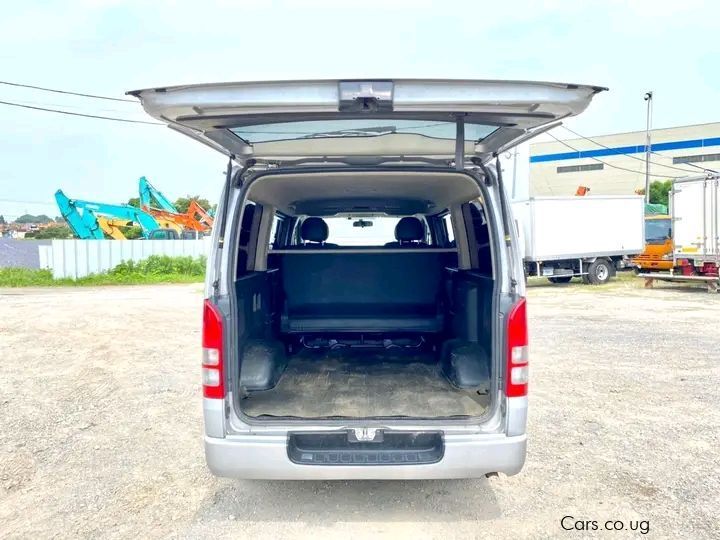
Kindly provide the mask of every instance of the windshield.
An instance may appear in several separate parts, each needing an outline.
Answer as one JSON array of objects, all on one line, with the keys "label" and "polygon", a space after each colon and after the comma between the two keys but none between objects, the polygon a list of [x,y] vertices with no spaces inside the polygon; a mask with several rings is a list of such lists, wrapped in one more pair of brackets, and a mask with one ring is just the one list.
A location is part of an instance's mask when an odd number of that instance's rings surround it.
[{"label": "windshield", "polygon": [[664,243],[666,239],[671,238],[671,220],[669,219],[649,219],[645,221],[645,242],[651,244],[660,244]]},{"label": "windshield", "polygon": [[325,218],[329,231],[327,242],[336,244],[340,246],[382,246],[395,240],[394,231],[400,217],[335,217]]},{"label": "windshield", "polygon": [[[336,120],[303,121],[245,126],[232,129],[233,133],[249,143],[254,143],[297,139],[320,138],[372,137],[394,134],[413,134],[429,138],[453,140],[456,138],[456,124],[452,122],[391,119],[346,119]],[[497,129],[497,127],[481,124],[465,123],[465,140],[479,142]]]}]

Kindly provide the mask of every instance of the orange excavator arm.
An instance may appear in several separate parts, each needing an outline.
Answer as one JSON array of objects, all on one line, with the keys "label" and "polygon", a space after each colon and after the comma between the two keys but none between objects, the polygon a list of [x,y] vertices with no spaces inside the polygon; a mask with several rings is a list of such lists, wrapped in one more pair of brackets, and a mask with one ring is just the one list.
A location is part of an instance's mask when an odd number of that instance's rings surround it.
[{"label": "orange excavator arm", "polygon": [[204,224],[208,229],[212,227],[214,222],[214,218],[203,208],[194,200],[192,200],[189,205],[187,215],[193,219],[197,219],[199,222]]}]

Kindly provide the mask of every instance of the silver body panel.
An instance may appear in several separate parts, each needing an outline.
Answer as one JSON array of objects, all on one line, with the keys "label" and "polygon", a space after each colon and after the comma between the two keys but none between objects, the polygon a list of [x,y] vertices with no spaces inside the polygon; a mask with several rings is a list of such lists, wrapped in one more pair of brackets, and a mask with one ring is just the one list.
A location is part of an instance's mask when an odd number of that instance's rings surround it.
[{"label": "silver body panel", "polygon": [[215,475],[234,478],[288,480],[432,479],[475,478],[489,473],[500,472],[509,475],[517,474],[524,464],[526,452],[526,435],[511,437],[501,435],[493,436],[449,435],[445,436],[445,455],[439,463],[423,465],[326,466],[320,465],[300,465],[289,460],[287,452],[287,435],[247,435],[230,437],[223,439],[205,438],[205,453],[209,468]]}]

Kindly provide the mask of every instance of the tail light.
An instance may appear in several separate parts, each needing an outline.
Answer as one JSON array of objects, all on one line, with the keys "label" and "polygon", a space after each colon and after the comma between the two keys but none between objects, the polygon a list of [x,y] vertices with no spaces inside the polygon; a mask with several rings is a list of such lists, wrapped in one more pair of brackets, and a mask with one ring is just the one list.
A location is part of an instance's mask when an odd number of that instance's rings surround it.
[{"label": "tail light", "polygon": [[528,364],[528,340],[526,310],[526,298],[521,298],[510,310],[507,321],[507,363],[506,386],[506,397],[518,397],[527,396],[529,371]]},{"label": "tail light", "polygon": [[224,398],[223,355],[223,331],[222,316],[216,307],[207,299],[204,301],[203,318],[202,349],[203,353],[202,364],[202,381],[204,397],[218,399]]}]

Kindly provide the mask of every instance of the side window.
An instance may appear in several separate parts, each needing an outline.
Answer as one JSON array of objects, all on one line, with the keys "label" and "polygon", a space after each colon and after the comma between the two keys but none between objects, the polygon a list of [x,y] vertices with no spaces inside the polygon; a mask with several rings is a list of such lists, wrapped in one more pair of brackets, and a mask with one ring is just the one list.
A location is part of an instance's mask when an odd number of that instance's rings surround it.
[{"label": "side window", "polygon": [[488,224],[483,207],[478,203],[469,203],[463,206],[463,213],[468,235],[469,246],[472,252],[471,257],[472,267],[482,274],[492,276],[492,255],[490,243],[490,233]]},{"label": "side window", "polygon": [[269,237],[269,249],[275,249],[278,247],[277,236],[280,225],[282,221],[281,217],[277,215],[274,215]]},{"label": "side window", "polygon": [[454,231],[452,226],[452,222],[450,213],[447,213],[442,219],[445,228],[449,246],[454,247],[455,245]]},{"label": "side window", "polygon": [[257,207],[254,203],[247,203],[243,209],[241,220],[238,251],[237,266],[237,271],[236,275],[240,276],[247,273],[247,267],[249,256],[249,245],[255,216]]}]

